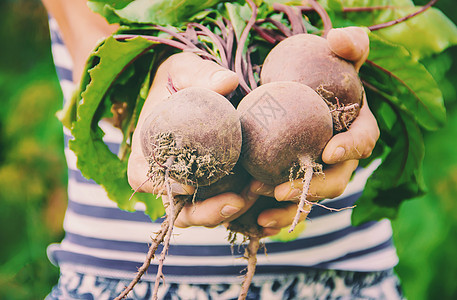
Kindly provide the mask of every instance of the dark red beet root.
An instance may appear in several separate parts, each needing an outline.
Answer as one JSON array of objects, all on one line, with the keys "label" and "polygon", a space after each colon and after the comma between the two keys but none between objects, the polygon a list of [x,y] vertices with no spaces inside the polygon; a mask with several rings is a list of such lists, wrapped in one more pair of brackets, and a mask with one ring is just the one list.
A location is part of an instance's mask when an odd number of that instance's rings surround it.
[{"label": "dark red beet root", "polygon": [[239,158],[241,147],[241,128],[238,114],[235,109],[226,98],[208,89],[194,87],[181,90],[173,94],[167,99],[156,106],[154,111],[146,120],[141,133],[143,153],[151,165],[150,173],[153,180],[160,184],[161,179],[165,165],[168,170],[170,177],[181,183],[196,186],[206,186],[229,174]]},{"label": "dark red beet root", "polygon": [[335,130],[340,131],[347,129],[350,124],[357,116],[362,103],[363,93],[363,87],[353,64],[335,55],[328,46],[327,40],[313,34],[296,34],[280,42],[270,51],[263,64],[260,77],[262,84],[278,81],[296,81],[311,87],[323,97],[333,112]]},{"label": "dark red beet root", "polygon": [[[319,163],[323,149],[333,134],[332,114],[324,101],[312,88],[297,82],[288,81],[267,83],[255,89],[244,97],[237,109],[241,116],[241,122],[243,134],[243,146],[240,161],[249,173],[256,179],[270,185],[276,185],[303,177],[303,188],[296,216],[289,230],[292,231],[298,223],[305,204],[309,202],[306,198],[312,176],[316,172],[321,172],[322,167]],[[247,212],[237,219],[231,222],[228,228],[232,234],[242,233],[249,242],[245,252],[245,257],[248,261],[247,271],[242,286],[241,292],[238,299],[245,299],[256,268],[257,254],[260,244],[260,239],[263,235],[262,229],[257,223],[259,213],[267,209],[284,205],[269,197],[261,197],[256,202]]]},{"label": "dark red beet root", "polygon": [[303,177],[303,188],[295,219],[290,229],[291,232],[300,220],[300,216],[304,209],[304,205],[309,202],[306,198],[313,173],[322,173],[321,156],[324,148],[333,135],[333,128],[331,112],[326,104],[318,94],[308,86],[295,82],[272,82],[261,86],[249,93],[241,102],[237,109],[240,113],[243,133],[243,146],[241,158],[241,163],[254,178],[269,185],[276,185]]},{"label": "dark red beet root", "polygon": [[294,82],[273,82],[259,87],[247,95],[241,102],[237,109],[240,113],[243,133],[243,147],[240,159],[242,164],[251,175],[256,179],[270,185],[277,185],[292,179],[298,178],[304,167],[314,167],[315,163],[320,161],[323,149],[333,134],[331,113],[328,107],[318,94],[310,88],[302,84]]}]

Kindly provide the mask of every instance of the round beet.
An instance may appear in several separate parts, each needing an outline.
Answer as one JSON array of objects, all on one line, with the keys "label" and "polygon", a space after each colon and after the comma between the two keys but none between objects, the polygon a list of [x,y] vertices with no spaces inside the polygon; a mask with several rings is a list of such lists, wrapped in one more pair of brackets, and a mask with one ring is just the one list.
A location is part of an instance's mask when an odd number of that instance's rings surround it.
[{"label": "round beet", "polygon": [[306,85],[312,88],[327,101],[327,103],[332,111],[334,122],[334,127],[336,131],[341,131],[347,129],[350,124],[357,116],[362,103],[363,93],[363,87],[353,64],[339,57],[332,52],[328,46],[327,40],[314,34],[298,34],[287,38],[276,45],[267,56],[262,67],[260,78],[262,84],[278,81],[295,81]]},{"label": "round beet", "polygon": [[238,160],[241,149],[241,127],[237,111],[225,97],[213,91],[197,87],[191,87],[179,91],[173,94],[167,99],[156,106],[154,111],[146,120],[141,131],[141,136],[143,153],[150,164],[150,174],[153,180],[160,184],[164,177],[164,170],[167,169],[170,177],[181,183],[196,186],[206,186],[229,174]]},{"label": "round beet", "polygon": [[246,170],[256,179],[270,185],[276,185],[298,177],[303,174],[306,168],[316,167],[325,146],[333,134],[331,113],[328,107],[318,94],[311,88],[302,84],[294,82],[273,82],[260,86],[244,97],[237,109],[240,113],[243,133],[243,145],[241,161]]},{"label": "round beet", "polygon": [[241,158],[241,163],[252,176],[256,179],[270,185],[276,185],[303,177],[303,188],[296,216],[290,228],[291,232],[298,223],[305,204],[310,202],[306,199],[309,187],[313,174],[322,172],[321,157],[324,148],[333,135],[332,117],[329,108],[319,95],[311,88],[300,83],[288,81],[290,82],[272,82],[260,86],[244,97],[237,109],[240,113],[243,135],[243,146]]}]

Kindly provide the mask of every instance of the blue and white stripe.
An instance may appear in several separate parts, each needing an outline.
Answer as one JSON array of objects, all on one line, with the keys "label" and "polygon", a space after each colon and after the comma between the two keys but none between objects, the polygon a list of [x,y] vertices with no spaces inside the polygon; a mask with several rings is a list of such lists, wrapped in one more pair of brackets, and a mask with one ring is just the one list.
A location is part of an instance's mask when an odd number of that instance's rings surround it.
[{"label": "blue and white stripe", "polygon": [[[160,220],[153,222],[144,214],[144,206],[140,202],[133,213],[120,210],[107,196],[105,191],[94,182],[83,177],[76,167],[76,158],[73,152],[68,149],[68,142],[71,138],[70,132],[65,128],[65,150],[69,171],[68,194],[68,206],[64,223],[65,237],[61,243],[50,245],[47,251],[51,261],[61,268],[103,276],[126,278],[131,278],[143,261],[153,234],[160,227]],[[309,217],[305,231],[294,241],[283,243],[265,239],[266,254],[261,251],[258,255],[258,264],[256,275],[258,279],[305,271],[310,268],[320,268],[356,271],[380,271],[390,269],[396,265],[398,260],[392,241],[392,231],[389,221],[371,222],[359,227],[351,227],[351,209],[335,212],[331,212],[320,207],[314,207]],[[245,261],[239,258],[245,253],[241,246],[231,247],[227,241],[228,233],[224,227],[211,228],[193,227],[185,229],[176,228],[164,269],[168,282],[179,282],[191,277],[193,282],[219,283],[238,282],[240,273],[245,267]],[[50,27],[54,60],[62,88],[65,100],[70,99],[74,88],[72,76],[72,62],[60,36],[56,22],[51,17]],[[340,197],[322,202],[327,206],[337,208],[352,206],[361,193],[367,178],[376,166],[374,165],[366,169],[358,169],[346,190]],[[113,152],[117,152],[122,137],[119,131],[103,121],[101,125],[106,134],[104,140]],[[154,264],[144,279],[152,279],[155,272]]]}]

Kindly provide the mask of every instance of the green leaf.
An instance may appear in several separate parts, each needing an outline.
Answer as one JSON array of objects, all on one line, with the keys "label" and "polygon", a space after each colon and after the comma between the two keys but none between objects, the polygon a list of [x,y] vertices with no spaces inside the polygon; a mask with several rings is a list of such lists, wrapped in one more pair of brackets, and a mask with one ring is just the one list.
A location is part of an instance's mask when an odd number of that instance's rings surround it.
[{"label": "green leaf", "polygon": [[93,1],[88,1],[87,6],[93,11],[99,14],[105,18],[109,24],[120,23],[121,23],[121,19],[120,18],[115,12],[115,8],[104,3],[105,2]]},{"label": "green leaf", "polygon": [[360,75],[365,85],[370,106],[378,122],[381,134],[375,153],[375,157],[381,157],[383,161],[368,180],[362,196],[358,201],[352,217],[353,224],[357,225],[372,220],[378,220],[384,218],[395,218],[398,208],[402,201],[423,195],[425,191],[422,175],[422,163],[424,155],[424,143],[419,125],[428,130],[436,129],[445,122],[446,115],[441,92],[433,78],[421,63],[402,47],[386,41],[372,32],[370,36],[371,47],[369,61],[361,70]]},{"label": "green leaf", "polygon": [[91,60],[98,62],[88,70],[89,82],[82,93],[77,109],[77,119],[74,123],[71,131],[74,139],[70,141],[70,148],[77,155],[77,166],[85,177],[90,178],[105,188],[110,199],[116,202],[121,209],[132,211],[137,200],[146,204],[146,212],[153,220],[163,214],[163,208],[161,202],[152,195],[138,193],[129,201],[132,191],[127,180],[127,164],[128,154],[122,161],[118,156],[111,152],[103,140],[104,133],[98,125],[99,120],[103,114],[98,113],[101,107],[111,105],[103,102],[109,100],[106,96],[117,78],[122,78],[121,74],[133,63],[151,50],[155,44],[143,38],[139,37],[121,42],[109,36],[104,42],[92,55]]},{"label": "green leaf", "polygon": [[235,33],[236,37],[239,39],[246,25],[246,23],[249,19],[251,15],[251,11],[250,7],[246,4],[244,6],[240,4],[236,3],[225,3],[225,7],[227,15],[233,26]]},{"label": "green leaf", "polygon": [[335,12],[342,11],[343,7],[342,1],[340,0],[320,0],[319,2],[328,13],[331,12]]},{"label": "green leaf", "polygon": [[117,0],[113,1],[99,0],[89,0],[89,2],[93,2],[107,4],[116,9],[120,9],[123,8],[135,0]]},{"label": "green leaf", "polygon": [[73,123],[76,119],[77,95],[72,95],[72,96],[69,101],[66,102],[63,108],[56,113],[56,116],[61,123],[66,127],[69,129],[71,129]]},{"label": "green leaf", "polygon": [[[419,59],[438,53],[453,45],[457,45],[457,27],[439,10],[435,8],[430,8],[425,12],[402,23],[386,28],[379,30],[379,34],[390,41],[405,47],[413,54],[413,56]],[[407,15],[417,10],[417,8],[403,9],[401,15]]]},{"label": "green leaf", "polygon": [[281,228],[279,232],[273,236],[268,237],[270,240],[280,242],[287,242],[296,240],[300,235],[306,228],[306,222],[303,221],[298,223],[295,228],[292,232],[289,232],[289,227],[285,227]]},{"label": "green leaf", "polygon": [[179,0],[136,0],[131,2],[124,6],[117,6],[117,1],[103,0],[96,1],[88,0],[92,9],[101,14],[110,22],[123,23],[127,24],[136,23],[155,24],[165,26],[169,25],[174,26],[179,26],[188,21],[190,17],[204,9],[209,8],[220,2],[217,0],[189,0],[185,1]]},{"label": "green leaf", "polygon": [[446,119],[446,115],[443,98],[440,89],[434,79],[421,63],[402,47],[395,45],[384,40],[374,33],[370,33],[370,53],[367,63],[361,70],[361,76],[365,81],[369,82],[390,96],[396,106],[413,116],[418,124],[424,128],[430,130],[434,130],[443,125]]},{"label": "green leaf", "polygon": [[[378,30],[377,33],[385,39],[393,43],[406,47],[412,54],[414,58],[420,59],[440,52],[453,45],[457,45],[457,27],[449,18],[438,9],[432,7],[424,12],[398,24]],[[346,12],[343,14],[338,14],[340,18],[349,20],[359,26],[370,26],[384,23],[404,17],[413,13],[419,10],[421,6],[414,6],[413,2],[408,0],[401,1],[397,0],[373,0],[369,1],[363,0],[344,1],[344,8],[385,6],[387,8],[368,11]]]},{"label": "green leaf", "polygon": [[280,3],[285,5],[289,5],[294,6],[303,4],[302,3],[302,1],[298,0],[263,0],[262,2],[266,4],[271,7],[272,7],[274,3]]},{"label": "green leaf", "polygon": [[[422,196],[425,192],[425,188],[422,175],[422,163],[424,156],[425,149],[422,134],[415,121],[409,114],[397,108],[389,95],[383,94],[393,112],[396,114],[397,120],[390,132],[390,136],[395,136],[396,138],[391,148],[387,147],[387,153],[381,163],[368,180],[362,195],[357,201],[357,205],[352,214],[352,224],[359,225],[370,220],[379,220],[383,218],[388,218],[392,219],[396,217],[399,205],[404,201],[415,197]],[[380,110],[374,110],[377,120],[382,120],[383,116],[379,114]],[[371,98],[380,99],[374,95],[370,95]],[[385,138],[381,133],[381,143]]]},{"label": "green leaf", "polygon": [[342,3],[344,8],[365,8],[376,7],[381,9],[365,10],[360,10],[353,12],[345,12],[346,17],[351,20],[360,25],[364,26],[368,26],[387,22],[398,18],[402,16],[402,15],[398,13],[398,9],[403,9],[407,8],[414,7],[413,1],[409,0],[343,0]]}]

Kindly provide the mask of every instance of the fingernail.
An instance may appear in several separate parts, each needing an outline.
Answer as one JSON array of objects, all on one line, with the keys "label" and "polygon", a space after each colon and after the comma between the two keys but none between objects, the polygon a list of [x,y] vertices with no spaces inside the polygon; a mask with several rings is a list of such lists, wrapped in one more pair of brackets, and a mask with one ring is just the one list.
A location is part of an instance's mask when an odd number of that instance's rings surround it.
[{"label": "fingernail", "polygon": [[337,147],[334,152],[332,156],[332,159],[335,161],[339,161],[345,154],[345,148],[341,147]]},{"label": "fingernail", "polygon": [[240,208],[229,205],[225,205],[220,212],[220,215],[225,218],[227,218],[231,216],[240,211]]},{"label": "fingernail", "polygon": [[211,79],[211,80],[213,83],[217,83],[222,81],[226,79],[227,78],[233,74],[230,71],[226,70],[219,70],[212,74]]},{"label": "fingernail", "polygon": [[276,199],[279,201],[292,200],[300,195],[302,191],[301,189],[289,189],[286,191],[279,191],[276,195]]},{"label": "fingernail", "polygon": [[269,185],[264,184],[262,183],[260,187],[255,191],[258,194],[267,195],[271,195],[274,191],[274,187]]},{"label": "fingernail", "polygon": [[274,221],[271,221],[262,227],[268,227],[266,228],[271,227],[275,227],[277,225],[277,221],[273,220]]},{"label": "fingernail", "polygon": [[286,200],[292,200],[300,196],[302,192],[302,190],[300,189],[295,189],[291,190],[289,194],[287,196]]}]

